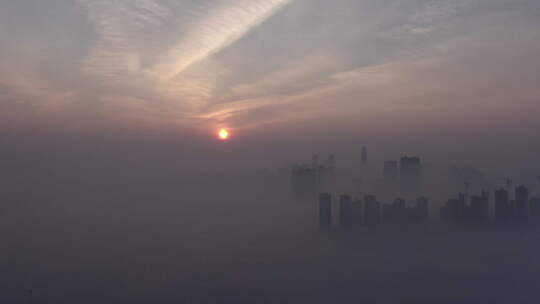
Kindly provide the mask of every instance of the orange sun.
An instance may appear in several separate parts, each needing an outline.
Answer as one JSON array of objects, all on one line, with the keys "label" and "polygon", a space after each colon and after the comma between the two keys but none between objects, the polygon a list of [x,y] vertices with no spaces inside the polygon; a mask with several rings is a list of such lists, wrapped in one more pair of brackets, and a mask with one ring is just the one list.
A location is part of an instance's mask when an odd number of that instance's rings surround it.
[{"label": "orange sun", "polygon": [[230,135],[229,131],[227,129],[223,128],[219,130],[218,135],[219,139],[221,140],[225,140],[229,139]]}]

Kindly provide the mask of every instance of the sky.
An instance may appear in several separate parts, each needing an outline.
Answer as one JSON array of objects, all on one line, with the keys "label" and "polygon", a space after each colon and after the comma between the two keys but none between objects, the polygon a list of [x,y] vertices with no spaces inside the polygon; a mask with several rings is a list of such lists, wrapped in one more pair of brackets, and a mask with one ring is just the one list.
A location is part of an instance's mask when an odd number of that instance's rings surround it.
[{"label": "sky", "polygon": [[402,153],[424,151],[440,144],[448,151],[458,136],[473,150],[478,146],[478,156],[503,144],[529,146],[528,152],[514,151],[499,159],[532,159],[540,150],[530,139],[540,127],[540,60],[540,2],[533,0],[412,0],[408,1],[344,0],[337,1],[315,0],[91,0],[60,0],[40,1],[2,1],[0,9],[0,126],[5,130],[31,133],[45,129],[103,134],[118,132],[160,132],[197,141],[211,140],[220,127],[229,128],[243,150],[260,148],[262,144],[282,143],[279,149],[284,150],[291,143],[305,144],[320,140],[313,147],[362,141],[383,146],[404,145]]}]

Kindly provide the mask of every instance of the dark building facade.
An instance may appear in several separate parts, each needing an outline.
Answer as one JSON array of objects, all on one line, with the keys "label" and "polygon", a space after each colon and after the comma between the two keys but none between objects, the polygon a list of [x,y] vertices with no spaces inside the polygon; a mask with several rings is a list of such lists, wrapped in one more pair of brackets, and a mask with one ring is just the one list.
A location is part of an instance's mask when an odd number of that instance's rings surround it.
[{"label": "dark building facade", "polygon": [[332,212],[332,198],[330,194],[324,193],[325,194],[320,194],[319,199],[319,225],[321,230],[330,230],[331,226]]},{"label": "dark building facade", "polygon": [[540,218],[540,198],[531,198],[530,201],[529,209],[529,213],[530,217],[539,218]]},{"label": "dark building facade", "polygon": [[363,211],[365,212],[364,217],[364,223],[367,225],[375,225],[380,223],[381,217],[381,205],[377,200],[375,196],[371,195],[367,195],[364,199],[365,210]]},{"label": "dark building facade", "polygon": [[363,221],[363,204],[361,200],[357,199],[352,202],[351,207],[351,226],[353,229],[357,229],[362,225]]},{"label": "dark building facade", "polygon": [[515,193],[515,209],[514,211],[515,219],[519,221],[524,221],[528,219],[529,213],[529,193],[528,189],[524,186],[520,186],[516,188]]},{"label": "dark building facade", "polygon": [[481,196],[472,196],[470,200],[470,205],[469,220],[476,222],[484,222],[489,220],[489,193],[483,190]]},{"label": "dark building facade", "polygon": [[399,171],[400,177],[400,185],[401,191],[411,193],[415,193],[420,190],[421,178],[422,171],[420,158],[416,157],[402,157],[400,161],[400,167]]},{"label": "dark building facade", "polygon": [[413,208],[412,213],[410,216],[411,220],[415,222],[425,222],[429,221],[429,202],[428,198],[424,197],[421,197],[416,200],[416,205],[414,209]]},{"label": "dark building facade", "polygon": [[503,189],[495,191],[494,202],[494,210],[495,220],[498,222],[507,222],[510,220],[511,214],[509,198],[509,194],[507,190]]},{"label": "dark building facade", "polygon": [[354,219],[353,212],[353,208],[352,197],[349,195],[342,195],[340,198],[340,224],[342,228],[347,229],[351,229],[353,226]]},{"label": "dark building facade", "polygon": [[386,161],[385,163],[384,161],[383,173],[383,177],[385,181],[391,182],[395,182],[398,180],[399,176],[398,162],[396,161]]}]

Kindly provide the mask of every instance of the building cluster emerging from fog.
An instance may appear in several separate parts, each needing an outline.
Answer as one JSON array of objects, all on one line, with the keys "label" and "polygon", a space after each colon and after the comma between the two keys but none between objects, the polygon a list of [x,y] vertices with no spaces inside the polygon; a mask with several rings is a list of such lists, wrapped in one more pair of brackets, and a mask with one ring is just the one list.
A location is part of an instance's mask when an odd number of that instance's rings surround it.
[{"label": "building cluster emerging from fog", "polygon": [[[530,190],[523,185],[512,188],[508,178],[506,187],[501,187],[492,192],[482,189],[478,195],[469,195],[470,184],[480,184],[484,177],[483,173],[478,170],[470,168],[455,168],[450,172],[455,181],[464,185],[465,191],[460,193],[454,198],[450,198],[439,208],[430,209],[430,202],[422,186],[423,171],[421,157],[402,156],[399,161],[384,161],[382,168],[382,178],[378,180],[385,194],[394,194],[396,198],[387,203],[381,202],[376,195],[366,192],[364,185],[367,179],[366,172],[368,163],[367,148],[363,147],[360,159],[362,169],[358,177],[353,178],[354,195],[338,193],[335,155],[331,154],[325,164],[320,164],[318,155],[313,156],[311,165],[293,165],[291,172],[290,195],[292,199],[311,202],[318,199],[319,226],[323,231],[332,228],[333,210],[337,210],[339,214],[336,218],[343,229],[352,229],[364,226],[370,226],[386,223],[400,224],[413,223],[426,223],[436,217],[442,222],[463,223],[525,223],[531,218],[540,219],[540,198],[530,197]],[[408,203],[406,197],[413,198],[414,203]],[[339,206],[333,207],[333,201]]]}]

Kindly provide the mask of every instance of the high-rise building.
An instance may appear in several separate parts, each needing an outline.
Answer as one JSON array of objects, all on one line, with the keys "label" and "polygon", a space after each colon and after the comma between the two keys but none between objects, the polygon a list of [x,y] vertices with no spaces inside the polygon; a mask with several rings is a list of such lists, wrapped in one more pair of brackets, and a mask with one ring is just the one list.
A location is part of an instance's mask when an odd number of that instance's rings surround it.
[{"label": "high-rise building", "polygon": [[400,161],[400,179],[401,191],[411,193],[416,193],[420,190],[421,176],[422,171],[420,158],[416,157],[402,157]]},{"label": "high-rise building", "polygon": [[328,166],[325,171],[325,176],[324,180],[325,182],[325,186],[328,190],[333,191],[335,188],[337,183],[337,179],[335,167],[335,155],[331,154],[328,159]]},{"label": "high-rise building", "polygon": [[359,228],[362,224],[362,218],[363,214],[362,209],[363,209],[363,205],[361,200],[357,199],[358,200],[353,201],[351,209],[351,226],[354,230],[355,229]]},{"label": "high-rise building", "polygon": [[391,209],[391,217],[392,221],[399,223],[403,223],[407,221],[408,217],[408,212],[406,204],[406,200],[402,198],[398,198],[393,201]]},{"label": "high-rise building", "polygon": [[530,201],[530,210],[529,208],[530,216],[532,217],[539,218],[540,216],[540,198],[531,198]]},{"label": "high-rise building", "polygon": [[398,166],[398,162],[396,161],[386,161],[385,163],[384,161],[383,176],[386,183],[392,183],[397,181],[398,179],[399,171]]},{"label": "high-rise building", "polygon": [[429,202],[428,198],[424,197],[421,197],[416,200],[416,204],[413,218],[415,221],[422,222],[427,222],[429,219]]},{"label": "high-rise building", "polygon": [[353,226],[353,214],[352,197],[349,195],[342,195],[340,198],[340,224],[342,228],[347,229],[351,229]]},{"label": "high-rise building", "polygon": [[442,220],[445,220],[457,222],[464,222],[467,218],[468,210],[465,195],[466,194],[460,193],[458,199],[452,199],[447,201],[444,207],[442,207],[440,215]]},{"label": "high-rise building", "polygon": [[319,225],[321,230],[330,230],[331,226],[332,210],[331,204],[332,206],[332,198],[330,194],[326,193],[322,194],[320,194],[319,199]]},{"label": "high-rise building", "polygon": [[318,188],[318,170],[305,165],[297,165],[292,167],[291,174],[291,197],[298,200],[307,199],[313,200],[316,196]]},{"label": "high-rise building", "polygon": [[504,189],[500,189],[500,190],[495,191],[495,201],[494,205],[495,219],[498,222],[506,222],[510,219],[511,213],[509,202],[509,196],[508,191]]},{"label": "high-rise building", "polygon": [[483,190],[481,196],[472,196],[470,204],[470,219],[475,222],[486,222],[489,218],[489,193]]},{"label": "high-rise building", "polygon": [[380,203],[377,200],[375,196],[371,195],[367,195],[364,199],[365,210],[364,211],[364,223],[367,225],[375,225],[380,223],[381,209]]},{"label": "high-rise building", "polygon": [[391,204],[383,204],[382,207],[382,220],[385,222],[390,222],[393,220],[392,215],[393,215],[392,213],[393,209]]},{"label": "high-rise building", "polygon": [[516,188],[515,193],[515,218],[518,220],[527,220],[529,212],[528,208],[529,206],[529,193],[528,189],[524,186],[520,186]]}]

